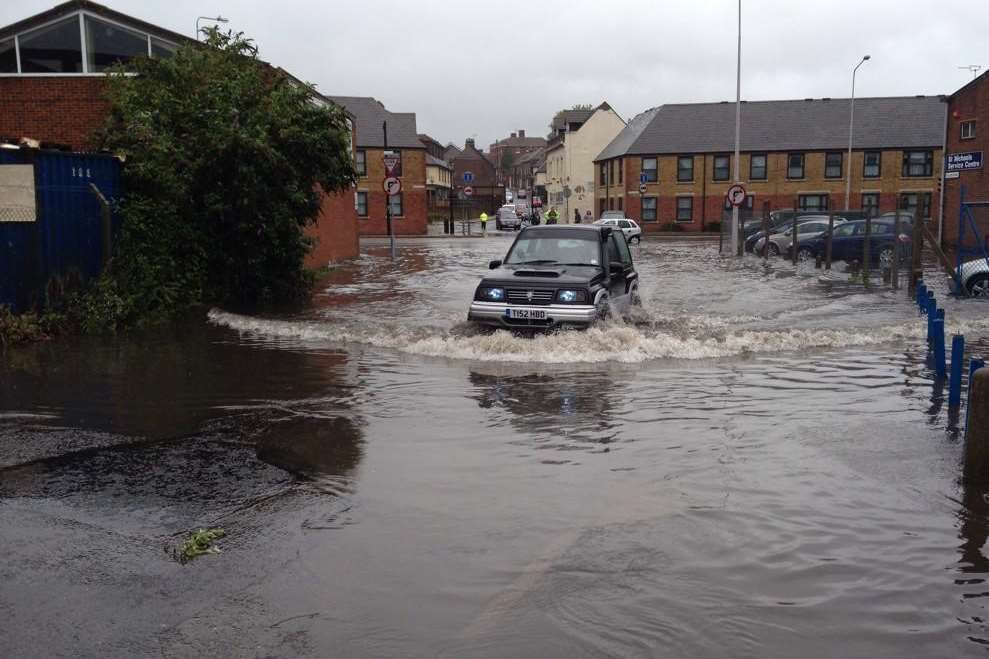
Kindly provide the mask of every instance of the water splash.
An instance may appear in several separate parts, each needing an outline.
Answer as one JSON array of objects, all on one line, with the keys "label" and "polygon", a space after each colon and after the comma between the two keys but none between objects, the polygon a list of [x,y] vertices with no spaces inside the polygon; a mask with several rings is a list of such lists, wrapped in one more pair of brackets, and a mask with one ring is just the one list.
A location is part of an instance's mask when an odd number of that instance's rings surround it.
[{"label": "water splash", "polygon": [[[879,345],[898,341],[922,339],[926,330],[922,321],[909,321],[878,327],[842,328],[730,329],[744,322],[751,322],[752,317],[736,319],[707,319],[687,317],[679,324],[652,322],[627,323],[615,320],[583,331],[562,331],[528,337],[501,330],[486,332],[463,322],[446,328],[379,323],[373,330],[366,325],[337,324],[332,322],[270,319],[235,314],[214,309],[207,315],[210,322],[256,338],[324,345],[363,344],[418,355],[490,362],[528,362],[569,364],[610,362],[635,363],[658,359],[708,359],[755,353],[774,353],[849,346]],[[951,328],[954,333],[989,329],[989,320],[963,322]]]}]

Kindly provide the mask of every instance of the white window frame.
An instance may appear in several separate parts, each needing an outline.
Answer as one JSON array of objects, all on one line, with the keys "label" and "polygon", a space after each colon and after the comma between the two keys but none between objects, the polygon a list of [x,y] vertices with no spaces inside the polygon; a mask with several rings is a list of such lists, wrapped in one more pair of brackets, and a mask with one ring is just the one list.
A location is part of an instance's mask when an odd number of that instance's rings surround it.
[{"label": "white window frame", "polygon": [[[85,17],[87,16],[130,32],[145,35],[148,57],[152,56],[151,38],[155,38],[168,45],[178,49],[179,45],[169,40],[130,25],[113,20],[96,13],[85,10],[77,10],[52,19],[43,23],[24,30],[13,35],[15,47],[15,55],[17,66],[17,73],[0,73],[0,77],[104,77],[106,72],[89,72],[88,57],[89,45],[86,38],[85,27]],[[70,19],[74,16],[78,19],[80,31],[82,64],[83,71],[79,73],[58,72],[54,73],[23,73],[20,50],[19,37]]]},{"label": "white window frame", "polygon": [[[971,140],[976,138],[976,122],[975,118],[970,120],[962,121],[960,124],[960,140]],[[966,135],[966,127],[971,127],[970,133]]]}]

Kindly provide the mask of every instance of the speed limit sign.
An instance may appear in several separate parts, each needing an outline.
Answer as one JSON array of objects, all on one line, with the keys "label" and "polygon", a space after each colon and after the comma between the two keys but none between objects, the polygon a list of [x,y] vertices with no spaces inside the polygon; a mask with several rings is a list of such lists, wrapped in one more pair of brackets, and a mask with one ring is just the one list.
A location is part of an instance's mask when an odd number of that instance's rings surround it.
[{"label": "speed limit sign", "polygon": [[727,192],[727,198],[730,204],[735,207],[740,206],[743,204],[746,198],[746,189],[740,184],[735,184],[730,187]]}]

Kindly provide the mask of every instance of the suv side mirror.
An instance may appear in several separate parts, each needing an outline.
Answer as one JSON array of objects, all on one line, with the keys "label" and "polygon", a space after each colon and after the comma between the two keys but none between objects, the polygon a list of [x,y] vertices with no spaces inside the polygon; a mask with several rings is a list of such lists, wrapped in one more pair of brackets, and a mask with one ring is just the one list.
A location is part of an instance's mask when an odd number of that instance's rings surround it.
[{"label": "suv side mirror", "polygon": [[502,260],[493,260],[489,262],[489,269],[493,270],[499,268],[502,264]]}]

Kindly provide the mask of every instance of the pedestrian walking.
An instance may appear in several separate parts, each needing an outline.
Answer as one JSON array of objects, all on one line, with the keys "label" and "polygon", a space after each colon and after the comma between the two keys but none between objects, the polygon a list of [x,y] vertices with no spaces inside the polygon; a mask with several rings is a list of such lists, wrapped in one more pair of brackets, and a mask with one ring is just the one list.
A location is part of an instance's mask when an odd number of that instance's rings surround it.
[{"label": "pedestrian walking", "polygon": [[580,224],[581,222],[581,215],[579,209],[575,208],[574,223],[575,224]]},{"label": "pedestrian walking", "polygon": [[593,223],[593,218],[592,214],[590,210],[585,211],[585,215],[584,219],[585,223],[589,224]]},{"label": "pedestrian walking", "polygon": [[551,207],[546,216],[546,225],[553,225],[557,224],[558,214],[555,207]]},{"label": "pedestrian walking", "polygon": [[482,232],[482,236],[486,238],[486,229],[488,218],[487,213],[483,211],[480,215],[480,220]]}]

